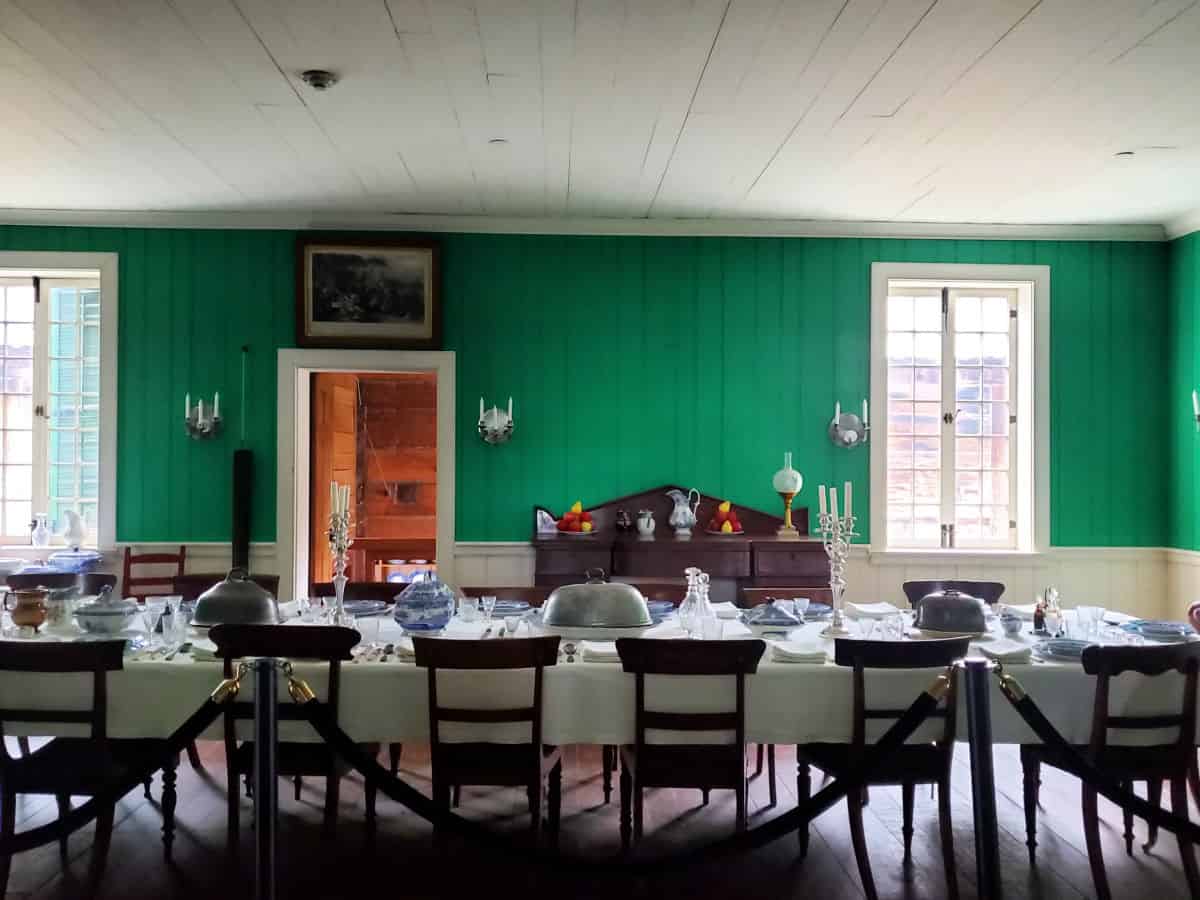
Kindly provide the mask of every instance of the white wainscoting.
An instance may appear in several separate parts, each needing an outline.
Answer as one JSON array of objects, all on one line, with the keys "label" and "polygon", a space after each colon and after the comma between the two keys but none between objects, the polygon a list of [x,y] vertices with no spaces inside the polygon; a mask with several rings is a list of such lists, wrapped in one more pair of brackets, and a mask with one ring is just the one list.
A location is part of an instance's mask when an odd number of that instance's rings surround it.
[{"label": "white wainscoting", "polygon": [[[848,600],[901,600],[903,581],[950,577],[1000,581],[1006,585],[1005,600],[1028,603],[1049,584],[1057,588],[1068,606],[1088,602],[1149,617],[1181,617],[1191,600],[1200,598],[1200,552],[1155,548],[1055,548],[1037,555],[952,555],[935,553],[870,553],[867,547],[856,547],[848,568]],[[456,583],[465,586],[516,586],[534,584],[534,550],[529,542],[456,542]],[[231,552],[229,543],[187,544],[187,570],[219,572],[229,568]],[[251,570],[260,573],[274,573],[278,570],[274,543],[251,544]],[[105,570],[120,573],[123,545],[106,554]],[[175,551],[179,544],[145,543],[132,545],[137,552]]]}]

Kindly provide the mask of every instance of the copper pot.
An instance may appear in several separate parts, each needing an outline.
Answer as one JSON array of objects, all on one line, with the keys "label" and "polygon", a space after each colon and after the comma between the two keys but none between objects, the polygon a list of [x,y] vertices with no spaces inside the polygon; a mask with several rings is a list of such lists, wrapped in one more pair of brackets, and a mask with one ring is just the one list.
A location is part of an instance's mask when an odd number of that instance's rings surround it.
[{"label": "copper pot", "polygon": [[35,630],[45,622],[47,617],[46,600],[49,592],[43,588],[15,590],[10,592],[14,602],[11,612],[12,622],[19,627],[31,627]]}]

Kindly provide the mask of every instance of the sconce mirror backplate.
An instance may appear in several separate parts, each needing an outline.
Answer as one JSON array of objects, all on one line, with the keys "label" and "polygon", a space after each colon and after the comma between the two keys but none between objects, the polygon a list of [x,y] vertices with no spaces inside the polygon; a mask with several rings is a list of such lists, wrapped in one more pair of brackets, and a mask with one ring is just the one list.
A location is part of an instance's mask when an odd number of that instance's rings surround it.
[{"label": "sconce mirror backplate", "polygon": [[869,433],[869,425],[865,425],[860,417],[853,413],[842,413],[840,417],[830,422],[828,433],[830,439],[833,444],[844,449],[853,449],[866,444]]}]

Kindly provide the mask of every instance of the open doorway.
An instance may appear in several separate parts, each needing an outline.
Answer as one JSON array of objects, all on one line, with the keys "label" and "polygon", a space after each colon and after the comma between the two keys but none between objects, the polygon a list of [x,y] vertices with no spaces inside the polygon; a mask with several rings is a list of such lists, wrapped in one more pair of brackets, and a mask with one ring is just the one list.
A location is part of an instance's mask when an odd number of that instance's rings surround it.
[{"label": "open doorway", "polygon": [[354,581],[408,581],[414,573],[436,567],[438,453],[437,372],[315,372],[311,374],[310,582],[328,582],[333,574],[323,526],[329,515],[329,482],[351,485],[353,538],[347,575]]}]

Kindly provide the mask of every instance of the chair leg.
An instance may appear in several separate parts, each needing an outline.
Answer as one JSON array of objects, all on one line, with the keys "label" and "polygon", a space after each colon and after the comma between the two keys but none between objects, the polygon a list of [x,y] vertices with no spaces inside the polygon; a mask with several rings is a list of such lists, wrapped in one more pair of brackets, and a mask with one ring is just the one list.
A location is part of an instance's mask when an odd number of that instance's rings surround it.
[{"label": "chair leg", "polygon": [[951,812],[951,800],[950,777],[948,773],[938,784],[938,816],[948,900],[958,900],[959,895],[954,852]]},{"label": "chair leg", "polygon": [[22,756],[27,756],[31,755],[31,751],[29,739],[30,738],[22,736],[17,738],[17,742],[19,751]]},{"label": "chair leg", "polygon": [[152,787],[152,777],[146,777],[143,782],[143,792],[145,800],[152,800],[151,785]]},{"label": "chair leg", "polygon": [[[66,794],[56,794],[56,800],[59,818],[63,818],[70,812],[71,808],[70,797]],[[65,863],[68,858],[68,845],[69,835],[65,834],[59,839],[60,857]]]},{"label": "chair leg", "polygon": [[187,745],[186,751],[189,764],[193,770],[199,771],[203,771],[203,765],[198,750],[197,744],[193,741]]},{"label": "chair leg", "polygon": [[452,804],[454,808],[459,807],[461,800],[461,785],[455,784],[452,791]]},{"label": "chair leg", "polygon": [[388,743],[390,771],[393,777],[398,775],[399,764],[401,759],[402,747],[402,743]]},{"label": "chair leg", "polygon": [[767,765],[769,797],[769,806],[773,808],[777,805],[776,766],[775,749],[775,744],[767,745]]},{"label": "chair leg", "polygon": [[548,818],[549,832],[553,847],[557,848],[559,839],[561,819],[562,779],[562,765],[560,760],[550,771],[548,777]]},{"label": "chair leg", "polygon": [[[1147,798],[1149,802],[1158,807],[1162,807],[1162,789],[1163,785],[1161,779],[1149,779],[1147,783]],[[1146,843],[1143,846],[1143,850],[1148,853],[1156,843],[1158,835],[1158,827],[1151,823],[1148,827],[1148,835]]]},{"label": "chair leg", "polygon": [[323,819],[323,828],[326,836],[332,836],[335,832],[338,815],[338,809],[340,797],[340,778],[335,772],[326,776],[326,796]]},{"label": "chair leg", "polygon": [[[442,809],[449,810],[451,797],[450,786],[435,778],[432,787],[432,800]],[[444,843],[444,829],[440,829],[435,825],[433,831],[433,837],[435,846],[442,846]]]},{"label": "chair leg", "polygon": [[172,850],[175,837],[175,817],[177,805],[177,776],[178,756],[166,761],[162,773],[162,795],[161,799],[163,847],[164,857],[169,862],[172,858]]},{"label": "chair leg", "polygon": [[[802,804],[808,801],[811,795],[811,770],[808,763],[800,761],[797,765],[797,804]],[[810,832],[809,823],[803,823],[798,829],[798,837],[800,849],[800,858],[805,859],[809,848]]]},{"label": "chair leg", "polygon": [[764,763],[764,744],[757,744],[756,761],[754,777],[758,777],[762,774]]},{"label": "chair leg", "polygon": [[701,788],[702,798],[702,805],[707,806],[710,801],[710,788]]},{"label": "chair leg", "polygon": [[[1196,897],[1200,896],[1200,872],[1197,868],[1193,844],[1181,836],[1179,840],[1179,849],[1182,863],[1191,896]],[[1188,806],[1187,787],[1183,778],[1176,777],[1170,781],[1172,811],[1178,816],[1186,819],[1189,815]]]},{"label": "chair leg", "polygon": [[902,834],[904,846],[904,863],[910,863],[912,858],[911,851],[913,832],[913,819],[915,795],[915,782],[904,782],[902,786],[902,808],[903,815]]},{"label": "chair leg", "polygon": [[1027,758],[1023,756],[1022,760],[1023,776],[1023,801],[1026,825],[1027,838],[1026,842],[1031,866],[1035,864],[1037,819],[1037,812],[1040,784],[1040,764],[1036,759]]},{"label": "chair leg", "polygon": [[1097,900],[1111,900],[1111,894],[1108,883],[1103,859],[1102,846],[1099,832],[1097,792],[1085,783],[1082,787],[1082,812],[1086,846],[1091,867]]},{"label": "chair leg", "polygon": [[643,836],[644,816],[644,792],[640,784],[635,783],[633,793],[633,837],[635,842],[641,840]]},{"label": "chair leg", "polygon": [[[1132,857],[1134,840],[1133,831],[1133,816],[1132,811],[1127,808],[1123,808],[1123,826],[1124,830],[1123,834],[1127,855]],[[1134,785],[1132,781],[1122,782],[1122,787],[1129,791],[1133,791]]]},{"label": "chair leg", "polygon": [[851,836],[863,890],[867,900],[879,900],[871,871],[865,838],[862,804],[858,796],[854,795],[847,798],[847,805]]},{"label": "chair leg", "polygon": [[530,785],[529,796],[530,800],[531,840],[534,847],[539,846],[543,823],[543,813],[546,791],[546,786],[539,770],[536,782]]},{"label": "chair leg", "polygon": [[626,765],[621,765],[619,776],[620,799],[619,822],[620,834],[623,851],[628,852],[631,846],[631,827],[630,814],[632,799],[632,777]]},{"label": "chair leg", "polygon": [[103,808],[96,819],[96,829],[88,875],[88,891],[87,896],[96,896],[105,871],[111,840],[115,814],[115,807],[110,805]]},{"label": "chair leg", "polygon": [[743,775],[736,789],[735,804],[736,802],[735,821],[735,831],[740,832],[746,831],[747,823],[748,785],[745,777]]},{"label": "chair leg", "polygon": [[[15,792],[4,791],[0,793],[0,835],[7,837],[16,834],[15,818],[16,798]],[[11,865],[11,856],[0,854],[0,897],[5,897]]]},{"label": "chair leg", "polygon": [[364,789],[366,835],[368,846],[373,848],[377,833],[377,788],[373,780],[367,779]]},{"label": "chair leg", "polygon": [[231,762],[227,767],[227,782],[228,786],[226,791],[227,807],[227,850],[230,857],[236,857],[240,840],[239,834],[240,828],[240,799],[237,787],[238,774]]},{"label": "chair leg", "polygon": [[1193,802],[1200,808],[1200,766],[1194,758],[1188,772],[1188,782],[1190,786]]},{"label": "chair leg", "polygon": [[615,763],[616,748],[611,745],[602,745],[602,782],[604,801],[605,806],[610,803],[612,790],[612,776]]},{"label": "chair leg", "polygon": [[294,799],[297,803],[301,801],[303,783],[303,777],[298,775],[293,777]]}]

